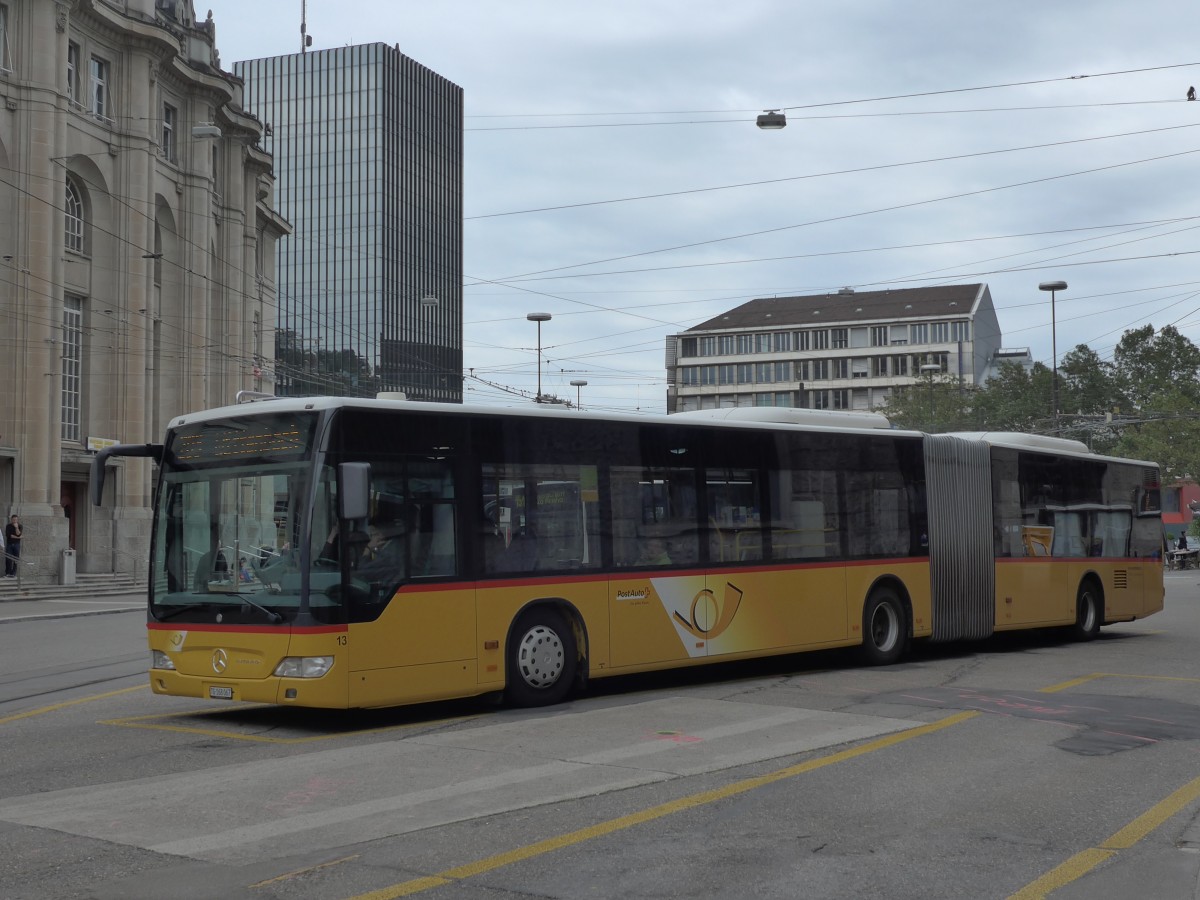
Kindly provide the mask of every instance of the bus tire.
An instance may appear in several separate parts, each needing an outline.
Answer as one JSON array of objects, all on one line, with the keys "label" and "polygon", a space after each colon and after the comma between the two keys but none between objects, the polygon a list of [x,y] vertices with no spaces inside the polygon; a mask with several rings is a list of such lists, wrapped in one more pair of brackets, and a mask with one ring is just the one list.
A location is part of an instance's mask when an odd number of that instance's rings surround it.
[{"label": "bus tire", "polygon": [[510,705],[526,707],[552,705],[565,699],[573,684],[577,667],[577,647],[574,632],[564,617],[553,609],[539,608],[527,612],[520,617],[512,631],[508,654],[505,696]]},{"label": "bus tire", "polygon": [[904,608],[895,590],[885,587],[874,589],[868,598],[863,610],[863,640],[859,653],[862,662],[873,666],[893,664],[901,658],[906,645],[907,629]]},{"label": "bus tire", "polygon": [[1098,583],[1091,579],[1086,579],[1080,586],[1077,598],[1076,622],[1070,628],[1070,634],[1073,640],[1082,642],[1091,641],[1098,636],[1103,618],[1103,600]]}]

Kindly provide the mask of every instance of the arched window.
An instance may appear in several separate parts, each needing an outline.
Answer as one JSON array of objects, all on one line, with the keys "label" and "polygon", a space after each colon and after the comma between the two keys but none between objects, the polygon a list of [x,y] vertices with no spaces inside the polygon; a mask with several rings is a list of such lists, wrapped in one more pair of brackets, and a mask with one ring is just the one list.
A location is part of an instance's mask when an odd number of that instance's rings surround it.
[{"label": "arched window", "polygon": [[84,206],[78,188],[69,178],[66,183],[65,206],[65,249],[83,254],[84,250]]}]

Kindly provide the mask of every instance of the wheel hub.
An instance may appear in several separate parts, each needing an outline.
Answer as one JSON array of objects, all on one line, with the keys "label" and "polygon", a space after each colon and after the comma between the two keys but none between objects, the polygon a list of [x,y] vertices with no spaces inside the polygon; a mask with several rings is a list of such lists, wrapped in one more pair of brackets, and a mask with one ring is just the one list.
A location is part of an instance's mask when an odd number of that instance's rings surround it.
[{"label": "wheel hub", "polygon": [[528,631],[522,638],[519,645],[518,666],[523,679],[531,687],[546,688],[555,684],[561,676],[565,667],[564,646],[558,634],[551,629],[544,626],[538,626]]}]

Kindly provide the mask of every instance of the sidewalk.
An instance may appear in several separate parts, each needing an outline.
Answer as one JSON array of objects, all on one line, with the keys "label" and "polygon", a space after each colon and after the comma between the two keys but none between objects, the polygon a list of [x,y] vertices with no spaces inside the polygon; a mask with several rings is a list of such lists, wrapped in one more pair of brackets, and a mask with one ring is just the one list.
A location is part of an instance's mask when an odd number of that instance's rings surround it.
[{"label": "sidewalk", "polygon": [[13,622],[126,612],[145,612],[147,601],[144,592],[102,597],[89,597],[84,591],[77,597],[34,600],[21,600],[0,602],[0,625]]}]

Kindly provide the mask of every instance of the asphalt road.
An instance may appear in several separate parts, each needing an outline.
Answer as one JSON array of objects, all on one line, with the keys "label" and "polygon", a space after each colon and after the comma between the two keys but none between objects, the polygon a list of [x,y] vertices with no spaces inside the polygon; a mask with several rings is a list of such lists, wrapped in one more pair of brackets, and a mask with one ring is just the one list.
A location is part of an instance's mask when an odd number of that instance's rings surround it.
[{"label": "asphalt road", "polygon": [[0,898],[545,898],[627,897],[1002,898],[1194,898],[1200,895],[1200,572],[1168,572],[1167,611],[1142,622],[1106,628],[1093,644],[1070,644],[1057,635],[1029,633],[973,644],[921,647],[897,667],[858,669],[846,654],[828,653],[593,683],[591,692],[560,707],[537,711],[501,709],[477,701],[384,711],[335,714],[155,697],[146,686],[142,611],[45,619],[0,615]]}]

